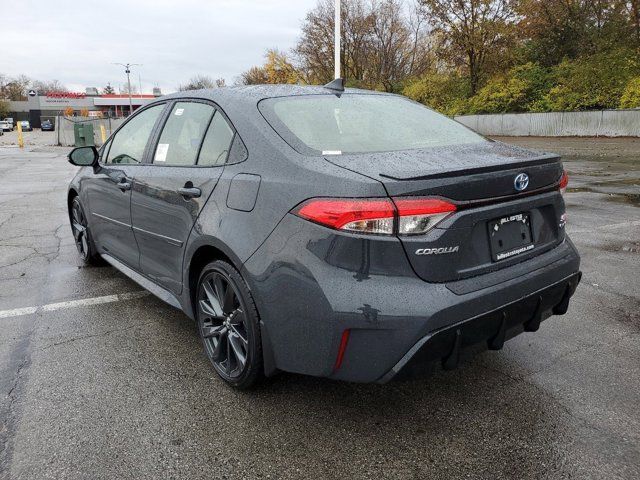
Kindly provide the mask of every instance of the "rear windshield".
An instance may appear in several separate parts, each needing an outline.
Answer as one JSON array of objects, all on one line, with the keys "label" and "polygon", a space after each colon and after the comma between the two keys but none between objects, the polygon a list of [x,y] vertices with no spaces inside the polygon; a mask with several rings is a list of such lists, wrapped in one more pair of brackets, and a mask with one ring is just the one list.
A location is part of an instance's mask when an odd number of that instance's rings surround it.
[{"label": "rear windshield", "polygon": [[340,96],[329,94],[272,98],[260,102],[260,109],[273,128],[294,148],[304,154],[340,154],[396,151],[486,142],[484,138],[458,123],[419,104],[399,96],[362,94],[344,94]]}]

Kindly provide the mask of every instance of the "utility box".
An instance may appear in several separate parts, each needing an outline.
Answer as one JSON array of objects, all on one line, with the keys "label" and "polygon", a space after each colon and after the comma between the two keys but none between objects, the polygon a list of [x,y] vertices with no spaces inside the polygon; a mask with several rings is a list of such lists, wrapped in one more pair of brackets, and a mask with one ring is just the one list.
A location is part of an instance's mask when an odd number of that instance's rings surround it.
[{"label": "utility box", "polygon": [[87,146],[95,146],[94,139],[94,131],[92,123],[74,123],[74,131],[75,145],[76,147]]}]

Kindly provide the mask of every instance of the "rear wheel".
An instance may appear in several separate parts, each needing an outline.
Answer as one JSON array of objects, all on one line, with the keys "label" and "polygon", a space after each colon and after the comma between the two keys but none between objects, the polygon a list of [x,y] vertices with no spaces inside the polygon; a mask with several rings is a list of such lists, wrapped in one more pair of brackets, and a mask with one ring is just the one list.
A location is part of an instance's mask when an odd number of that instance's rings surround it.
[{"label": "rear wheel", "polygon": [[206,354],[219,376],[229,384],[240,389],[247,389],[253,386],[263,378],[263,364],[258,312],[248,287],[237,270],[225,261],[218,260],[206,265],[199,278],[197,293],[196,312],[199,331]]},{"label": "rear wheel", "polygon": [[70,215],[71,219],[71,225],[75,243],[79,253],[84,262],[89,264],[96,265],[100,264],[100,258],[95,251],[91,238],[89,230],[88,223],[79,199],[76,195],[72,202]]}]

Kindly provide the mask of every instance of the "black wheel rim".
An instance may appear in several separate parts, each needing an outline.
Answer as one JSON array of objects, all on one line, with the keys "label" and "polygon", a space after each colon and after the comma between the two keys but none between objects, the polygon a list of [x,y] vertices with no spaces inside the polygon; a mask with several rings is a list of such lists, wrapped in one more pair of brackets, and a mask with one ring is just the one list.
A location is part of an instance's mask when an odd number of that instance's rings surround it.
[{"label": "black wheel rim", "polygon": [[217,371],[224,378],[233,379],[240,377],[247,366],[249,351],[249,341],[247,325],[246,310],[236,287],[225,273],[218,271],[214,271],[207,274],[202,280],[198,295],[198,314],[200,331],[202,336],[207,354]]},{"label": "black wheel rim", "polygon": [[77,201],[73,203],[72,212],[72,229],[76,246],[83,259],[87,259],[89,248],[87,234],[87,223],[79,203]]}]

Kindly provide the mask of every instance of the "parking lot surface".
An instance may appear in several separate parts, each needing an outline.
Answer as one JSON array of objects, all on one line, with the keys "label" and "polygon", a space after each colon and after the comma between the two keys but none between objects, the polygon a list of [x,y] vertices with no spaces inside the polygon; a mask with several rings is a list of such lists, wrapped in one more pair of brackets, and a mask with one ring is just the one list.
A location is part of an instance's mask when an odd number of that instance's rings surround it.
[{"label": "parking lot surface", "polygon": [[[53,131],[42,131],[39,129],[35,129],[30,132],[23,132],[23,139],[24,145],[28,147],[37,146],[52,146],[57,144],[58,142],[57,132]],[[0,136],[0,146],[14,146],[18,145],[18,134],[17,130],[12,130],[14,131],[6,132]]]},{"label": "parking lot surface", "polygon": [[640,479],[640,140],[507,139],[512,142],[563,153],[571,179],[567,202],[569,218],[568,230],[581,253],[584,276],[567,315],[548,319],[537,333],[526,333],[507,343],[502,351],[482,353],[456,370],[413,381],[383,385],[356,385],[286,374],[279,375],[255,392],[238,393],[223,385],[205,359],[194,325],[181,313],[152,296],[110,267],[83,267],[75,250],[66,212],[66,186],[76,170],[64,159],[68,149],[42,146],[0,147],[0,479],[267,478],[517,478]]}]

